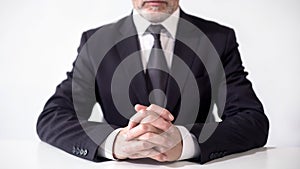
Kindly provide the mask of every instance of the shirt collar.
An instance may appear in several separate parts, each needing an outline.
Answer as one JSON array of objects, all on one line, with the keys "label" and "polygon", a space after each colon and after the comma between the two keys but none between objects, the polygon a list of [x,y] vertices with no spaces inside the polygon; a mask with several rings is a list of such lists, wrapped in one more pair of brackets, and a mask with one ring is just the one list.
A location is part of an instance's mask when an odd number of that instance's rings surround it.
[{"label": "shirt collar", "polygon": [[[179,8],[175,11],[174,11],[172,15],[167,18],[167,19],[160,23],[154,23],[156,24],[160,24],[165,27],[165,28],[170,34],[174,39],[176,34],[178,22],[179,20],[180,12]],[[139,35],[143,35],[148,27],[153,24],[144,18],[134,9],[133,12],[133,21],[137,31]]]}]

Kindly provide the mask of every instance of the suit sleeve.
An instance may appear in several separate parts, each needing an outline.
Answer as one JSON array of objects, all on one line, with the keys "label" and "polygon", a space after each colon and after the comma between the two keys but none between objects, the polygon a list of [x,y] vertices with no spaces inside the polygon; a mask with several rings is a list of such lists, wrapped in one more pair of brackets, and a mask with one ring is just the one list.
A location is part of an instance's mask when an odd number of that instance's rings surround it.
[{"label": "suit sleeve", "polygon": [[94,73],[91,69],[88,57],[82,51],[86,50],[85,44],[88,38],[88,32],[82,34],[80,47],[78,49],[78,56],[75,62],[74,62],[72,71],[67,73],[67,78],[58,85],[54,94],[47,102],[37,121],[37,133],[41,140],[61,149],[69,153],[82,158],[94,161],[103,161],[108,159],[102,158],[97,156],[97,150],[99,146],[106,138],[117,126],[110,126],[109,124],[92,122],[88,121],[92,111],[93,107],[96,102]]},{"label": "suit sleeve", "polygon": [[[269,124],[268,120],[265,114],[261,103],[253,91],[251,83],[246,77],[248,73],[244,71],[236,40],[235,33],[230,28],[227,34],[226,47],[223,54],[220,56],[224,68],[226,79],[223,79],[219,86],[226,84],[226,88],[227,92],[226,97],[224,111],[221,117],[223,122],[218,123],[216,130],[213,133],[205,142],[199,142],[200,154],[198,157],[190,160],[196,162],[203,163],[231,154],[245,151],[253,148],[257,148],[265,145],[268,136]],[[198,139],[204,125],[216,125],[214,124],[207,124],[200,123],[192,125],[191,133],[195,135]],[[223,101],[217,96],[215,98],[217,105]]]}]

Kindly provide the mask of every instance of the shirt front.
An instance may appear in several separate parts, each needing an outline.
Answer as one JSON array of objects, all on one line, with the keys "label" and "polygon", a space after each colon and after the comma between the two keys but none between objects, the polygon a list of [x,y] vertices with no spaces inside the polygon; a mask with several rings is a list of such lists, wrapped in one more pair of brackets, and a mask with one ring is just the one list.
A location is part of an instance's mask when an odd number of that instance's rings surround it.
[{"label": "shirt front", "polygon": [[146,69],[146,66],[148,62],[152,47],[153,47],[154,42],[154,38],[150,33],[146,33],[147,28],[152,24],[160,24],[166,29],[161,32],[161,38],[160,38],[163,51],[166,58],[167,66],[168,64],[169,69],[171,68],[174,50],[176,33],[178,24],[180,11],[179,8],[174,12],[167,19],[160,23],[152,23],[147,20],[140,15],[135,9],[133,12],[133,21],[137,31],[141,50],[141,58],[144,70]]}]

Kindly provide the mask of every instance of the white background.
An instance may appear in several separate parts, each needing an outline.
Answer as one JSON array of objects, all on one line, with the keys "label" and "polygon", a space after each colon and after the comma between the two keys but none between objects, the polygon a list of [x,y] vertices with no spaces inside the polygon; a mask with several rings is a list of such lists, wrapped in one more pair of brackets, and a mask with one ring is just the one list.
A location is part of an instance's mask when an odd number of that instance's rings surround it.
[{"label": "white background", "polygon": [[[54,92],[56,86],[66,77],[65,73],[71,69],[71,65],[75,58],[81,35],[83,31],[114,21],[131,13],[131,0],[112,0],[108,1],[94,0],[0,0],[0,120],[0,139],[14,139],[37,140],[35,129],[36,120],[46,101]],[[235,29],[240,46],[240,50],[246,70],[250,73],[249,78],[254,83],[254,89],[264,105],[266,113],[270,120],[271,126],[268,146],[300,146],[300,94],[299,86],[300,80],[299,76],[300,70],[300,0],[253,0],[249,1],[237,0],[181,0],[182,10],[206,19],[212,20]]]}]

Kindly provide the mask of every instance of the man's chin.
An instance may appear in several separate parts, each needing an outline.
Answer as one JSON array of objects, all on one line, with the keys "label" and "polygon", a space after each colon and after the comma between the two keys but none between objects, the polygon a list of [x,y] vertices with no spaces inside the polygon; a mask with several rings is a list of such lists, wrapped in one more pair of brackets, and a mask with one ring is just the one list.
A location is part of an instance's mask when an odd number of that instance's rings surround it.
[{"label": "man's chin", "polygon": [[142,10],[138,11],[141,15],[142,16],[147,20],[151,22],[158,23],[158,22],[162,22],[170,16],[170,14],[166,12],[163,12],[151,10]]}]

